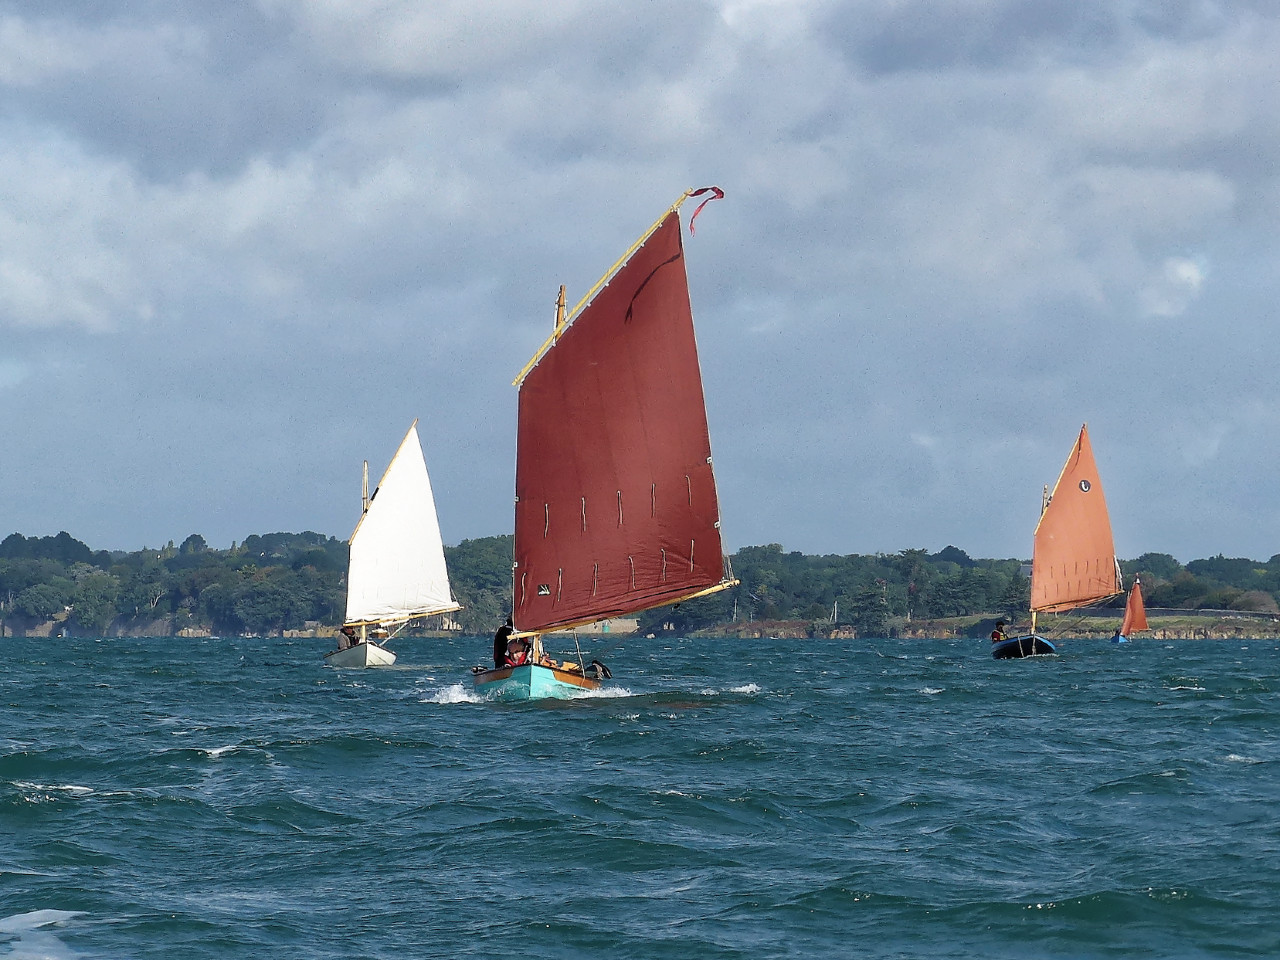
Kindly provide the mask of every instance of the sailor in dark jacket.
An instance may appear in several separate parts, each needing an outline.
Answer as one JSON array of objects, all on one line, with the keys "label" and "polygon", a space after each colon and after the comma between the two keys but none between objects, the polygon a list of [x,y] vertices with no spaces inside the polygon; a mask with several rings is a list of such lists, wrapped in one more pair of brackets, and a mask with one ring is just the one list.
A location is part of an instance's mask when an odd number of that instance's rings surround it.
[{"label": "sailor in dark jacket", "polygon": [[508,638],[514,633],[512,616],[508,616],[503,626],[499,628],[495,634],[493,651],[495,667],[501,667],[505,665]]}]

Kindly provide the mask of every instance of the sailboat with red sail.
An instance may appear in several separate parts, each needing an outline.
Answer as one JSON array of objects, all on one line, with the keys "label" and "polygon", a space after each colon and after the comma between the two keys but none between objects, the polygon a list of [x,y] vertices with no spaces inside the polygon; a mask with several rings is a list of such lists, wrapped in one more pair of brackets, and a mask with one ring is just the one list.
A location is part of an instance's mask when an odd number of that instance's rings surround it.
[{"label": "sailboat with red sail", "polygon": [[1051,494],[1047,490],[1042,501],[1042,513],[1034,534],[1031,582],[1031,634],[1005,639],[992,645],[993,656],[999,659],[1057,653],[1055,643],[1036,633],[1038,614],[1064,611],[1095,604],[1124,593],[1107,508],[1086,425],[1082,429]]},{"label": "sailboat with red sail", "polygon": [[599,687],[611,674],[598,659],[587,663],[575,638],[575,655],[558,662],[543,650],[544,636],[717,592],[735,585],[721,542],[719,510],[685,263],[680,207],[689,198],[710,193],[690,218],[690,227],[707,202],[724,196],[717,187],[682,194],[567,315],[562,287],[554,332],[516,379],[519,388],[511,641],[528,640],[528,652],[473,672],[477,692],[512,698],[566,697]]},{"label": "sailboat with red sail", "polygon": [[1136,576],[1134,582],[1130,590],[1126,604],[1125,612],[1121,626],[1113,638],[1114,643],[1127,643],[1133,633],[1149,630],[1140,581]]}]

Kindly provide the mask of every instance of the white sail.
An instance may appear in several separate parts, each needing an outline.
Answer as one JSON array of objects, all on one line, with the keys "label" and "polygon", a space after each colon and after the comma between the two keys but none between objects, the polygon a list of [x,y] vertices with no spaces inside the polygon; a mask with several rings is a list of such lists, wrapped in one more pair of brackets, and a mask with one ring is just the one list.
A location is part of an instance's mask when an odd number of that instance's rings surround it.
[{"label": "white sail", "polygon": [[450,590],[435,505],[415,421],[386,470],[350,540],[346,623],[393,623],[428,615],[458,609]]}]

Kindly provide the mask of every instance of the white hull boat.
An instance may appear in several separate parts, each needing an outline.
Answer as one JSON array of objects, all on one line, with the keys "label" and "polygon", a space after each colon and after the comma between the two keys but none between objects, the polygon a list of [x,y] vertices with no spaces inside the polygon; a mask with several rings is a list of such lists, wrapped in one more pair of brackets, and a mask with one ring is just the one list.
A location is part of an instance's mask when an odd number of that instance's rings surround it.
[{"label": "white hull boat", "polygon": [[396,654],[371,640],[355,644],[347,648],[330,652],[325,655],[325,661],[329,666],[347,668],[361,668],[377,666],[390,666],[396,662]]},{"label": "white hull boat", "polygon": [[325,655],[326,664],[336,667],[373,667],[394,665],[397,656],[382,645],[411,622],[433,615],[458,610],[449,585],[435,505],[415,419],[372,496],[368,491],[368,463],[364,467],[362,516],[350,540],[347,606],[341,647]]}]

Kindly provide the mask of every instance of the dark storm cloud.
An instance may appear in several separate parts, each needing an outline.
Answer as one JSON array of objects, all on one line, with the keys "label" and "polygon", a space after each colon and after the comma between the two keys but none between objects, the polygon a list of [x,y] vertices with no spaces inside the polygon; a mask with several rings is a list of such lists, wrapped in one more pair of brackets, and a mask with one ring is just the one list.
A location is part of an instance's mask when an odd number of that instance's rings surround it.
[{"label": "dark storm cloud", "polygon": [[1225,7],[1197,0],[1121,3],[1110,0],[980,0],[976,2],[917,2],[833,4],[820,23],[822,33],[856,65],[874,74],[907,71],[945,71],[964,67],[1007,68],[1050,56],[1064,62],[1099,63],[1123,54],[1140,37],[1182,42],[1201,40],[1221,33],[1234,19]]},{"label": "dark storm cloud", "polygon": [[41,69],[32,63],[32,82],[16,84],[7,91],[5,113],[12,117],[55,119],[58,127],[94,152],[124,158],[147,179],[171,180],[194,170],[225,174],[257,153],[283,150],[318,133],[327,103],[322,88],[339,89],[307,62],[281,55],[285,30],[243,5],[154,5],[150,12],[134,6],[92,9],[80,17],[72,4],[42,5],[39,17],[25,21],[26,32],[58,51],[61,63]]},{"label": "dark storm cloud", "polygon": [[1278,16],[1262,4],[800,2],[494,4],[264,0],[253,4],[0,4],[0,399],[6,408],[0,528],[45,535],[64,528],[98,546],[132,547],[201,533],[217,544],[276,527],[348,535],[360,460],[378,472],[417,415],[447,541],[510,530],[515,394],[509,382],[549,330],[558,284],[580,295],[681,189],[718,181],[729,197],[707,211],[687,249],[727,540],[830,553],[958,544],[978,555],[1026,552],[1042,485],[1054,478],[1082,420],[1089,421],[1123,553],[1276,553],[1280,393],[1272,383],[1280,92],[1272,50],[1280,36]]}]

